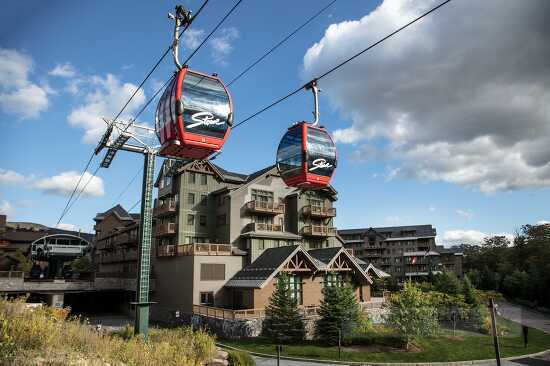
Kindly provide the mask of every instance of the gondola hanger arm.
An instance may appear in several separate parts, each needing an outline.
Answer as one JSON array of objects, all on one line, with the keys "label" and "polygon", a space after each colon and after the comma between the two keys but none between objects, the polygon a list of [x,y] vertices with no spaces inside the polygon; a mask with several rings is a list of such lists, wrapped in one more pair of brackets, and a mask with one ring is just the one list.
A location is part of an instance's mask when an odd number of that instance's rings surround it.
[{"label": "gondola hanger arm", "polygon": [[312,90],[314,99],[314,109],[313,113],[314,119],[311,123],[311,126],[317,126],[319,122],[319,118],[320,112],[319,114],[318,99],[318,94],[320,91],[317,84],[317,79],[314,79],[307,84],[303,87],[307,90]]},{"label": "gondola hanger arm", "polygon": [[191,23],[193,19],[191,16],[191,12],[186,10],[183,6],[177,5],[175,8],[175,14],[168,13],[168,17],[175,22],[173,37],[172,47],[172,53],[174,62],[179,70],[181,70],[183,66],[179,63],[179,35],[180,37],[179,29],[182,25],[186,25]]}]

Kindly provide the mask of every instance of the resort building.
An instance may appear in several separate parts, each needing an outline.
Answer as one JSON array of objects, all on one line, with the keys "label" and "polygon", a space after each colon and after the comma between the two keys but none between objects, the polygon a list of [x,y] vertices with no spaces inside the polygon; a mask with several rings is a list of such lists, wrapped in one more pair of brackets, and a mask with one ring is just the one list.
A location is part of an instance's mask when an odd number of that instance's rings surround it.
[{"label": "resort building", "polygon": [[[352,251],[345,249],[333,223],[337,211],[333,206],[338,194],[331,186],[321,190],[305,191],[286,186],[273,165],[248,175],[228,171],[208,161],[191,161],[187,162],[164,160],[155,184],[158,190],[154,205],[154,235],[151,264],[156,287],[151,293],[151,316],[153,320],[169,322],[181,314],[220,317],[261,317],[273,290],[278,275],[283,272],[288,274],[294,295],[303,311],[314,312],[322,299],[322,287],[347,283],[354,287],[359,302],[366,303],[370,300],[370,284],[384,272],[353,256]],[[118,205],[109,210],[96,216],[96,258],[99,277],[117,272],[123,275],[136,276],[138,216],[128,213]]]},{"label": "resort building", "polygon": [[443,270],[453,271],[457,276],[462,277],[462,262],[463,254],[459,251],[435,245],[436,229],[429,225],[417,225],[413,226],[384,227],[338,230],[339,234],[345,242],[345,247],[353,250],[356,256],[366,262],[370,263],[395,277],[399,279],[420,278],[427,276],[431,272],[435,274]]}]

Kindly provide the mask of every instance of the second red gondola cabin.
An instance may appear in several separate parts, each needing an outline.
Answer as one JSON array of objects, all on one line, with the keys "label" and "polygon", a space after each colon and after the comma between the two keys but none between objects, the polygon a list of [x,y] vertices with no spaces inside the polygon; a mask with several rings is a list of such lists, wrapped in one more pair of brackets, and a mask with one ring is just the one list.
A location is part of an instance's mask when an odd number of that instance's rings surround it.
[{"label": "second red gondola cabin", "polygon": [[313,126],[305,122],[300,122],[289,128],[283,137],[279,145],[277,153],[277,166],[283,180],[288,186],[302,188],[322,188],[328,186],[337,164],[336,149],[335,145],[329,134],[324,128]]}]

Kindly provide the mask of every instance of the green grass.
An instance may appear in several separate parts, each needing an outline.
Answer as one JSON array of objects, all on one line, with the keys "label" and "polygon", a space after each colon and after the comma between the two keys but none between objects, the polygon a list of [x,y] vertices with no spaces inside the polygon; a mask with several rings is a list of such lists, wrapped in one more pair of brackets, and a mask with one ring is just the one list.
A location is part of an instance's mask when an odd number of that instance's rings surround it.
[{"label": "green grass", "polygon": [[[387,352],[359,352],[343,351],[341,360],[347,361],[386,362],[447,362],[494,358],[493,337],[467,331],[457,330],[454,338],[451,330],[441,330],[439,337],[422,339],[414,343],[420,348],[420,352],[405,352],[401,351]],[[506,357],[535,353],[543,350],[550,349],[550,335],[535,329],[529,329],[529,346],[524,348],[520,325],[504,319],[499,319],[499,324],[506,326],[510,331],[507,336],[499,337],[501,356]],[[299,345],[284,345],[282,355],[296,357],[315,359],[332,360],[338,360],[338,348],[325,346],[313,341],[305,341]],[[243,340],[222,340],[224,344],[253,352],[276,355],[275,346],[268,340],[263,337]]]}]

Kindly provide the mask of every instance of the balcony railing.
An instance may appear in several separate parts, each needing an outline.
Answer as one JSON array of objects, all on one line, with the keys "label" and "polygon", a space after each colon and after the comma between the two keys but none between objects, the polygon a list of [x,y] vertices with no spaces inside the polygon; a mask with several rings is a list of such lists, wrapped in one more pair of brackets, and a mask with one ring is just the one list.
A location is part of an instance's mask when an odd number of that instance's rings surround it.
[{"label": "balcony railing", "polygon": [[314,236],[320,236],[324,237],[329,236],[334,236],[336,232],[336,228],[330,226],[318,225],[311,225],[309,226],[305,226],[302,231],[303,235]]},{"label": "balcony railing", "polygon": [[173,200],[168,200],[163,203],[159,204],[156,200],[155,205],[153,212],[154,216],[159,216],[157,217],[173,214],[177,212],[177,203]]},{"label": "balcony railing", "polygon": [[161,224],[157,226],[156,231],[156,236],[163,236],[172,235],[176,234],[177,230],[177,226],[176,223],[164,223],[166,224]]},{"label": "balcony railing", "polygon": [[303,214],[313,217],[328,218],[337,216],[336,215],[336,208],[326,207],[315,206],[311,205],[308,205],[303,207]]},{"label": "balcony railing", "polygon": [[126,245],[137,244],[137,236],[129,233],[123,233],[118,235],[113,238],[114,243],[118,245]]},{"label": "balcony railing", "polygon": [[116,252],[107,252],[102,255],[99,259],[101,263],[110,263],[130,261],[135,261],[138,259],[138,255],[137,251],[118,251]]},{"label": "balcony railing", "polygon": [[167,245],[159,247],[158,256],[162,257],[173,256],[189,256],[198,255],[221,256],[227,256],[231,255],[231,245],[229,244],[198,243],[193,244]]},{"label": "balcony railing", "polygon": [[284,230],[283,229],[282,225],[278,224],[264,223],[249,223],[247,226],[247,231],[258,231],[277,232],[281,232]]},{"label": "balcony railing", "polygon": [[246,209],[251,212],[263,214],[271,214],[275,215],[279,214],[283,214],[285,210],[285,205],[281,203],[277,203],[270,201],[264,201],[254,200],[246,203]]}]

